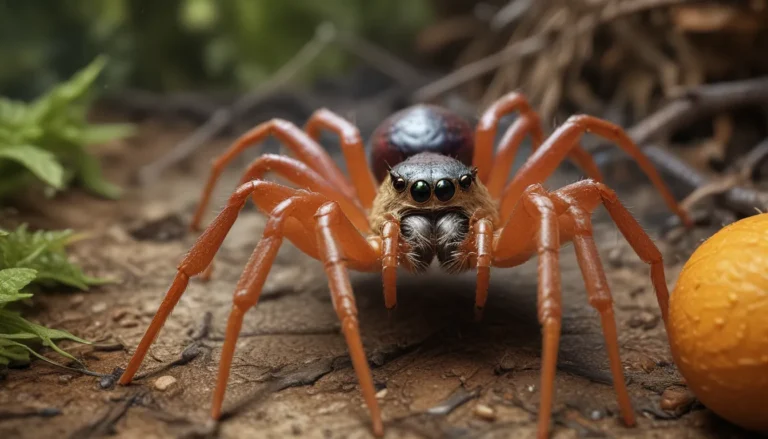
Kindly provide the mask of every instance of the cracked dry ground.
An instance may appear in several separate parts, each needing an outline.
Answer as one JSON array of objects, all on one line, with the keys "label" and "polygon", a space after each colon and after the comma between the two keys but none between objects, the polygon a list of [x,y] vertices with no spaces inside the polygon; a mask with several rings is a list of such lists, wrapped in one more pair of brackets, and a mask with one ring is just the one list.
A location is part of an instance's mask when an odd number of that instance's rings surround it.
[{"label": "cracked dry ground", "polygon": [[[194,279],[148,355],[142,370],[149,370],[179,358],[210,313],[210,331],[185,353],[198,354],[189,362],[137,381],[129,387],[100,388],[100,378],[64,371],[38,361],[26,369],[12,370],[0,384],[0,438],[89,437],[156,438],[214,435],[224,438],[261,437],[370,437],[368,417],[328,293],[321,266],[287,244],[280,253],[259,305],[248,313],[237,351],[224,407],[233,413],[214,431],[206,421],[216,376],[222,335],[235,283],[264,226],[264,217],[246,207],[218,255],[214,279],[207,284]],[[438,273],[424,277],[400,276],[398,308],[390,320],[384,308],[379,275],[353,274],[363,336],[384,414],[387,437],[534,437],[539,394],[540,338],[535,308],[536,268],[534,260],[516,269],[494,270],[486,315],[481,323],[472,322],[474,275],[450,276]],[[172,279],[177,263],[196,239],[185,230],[211,159],[227,142],[219,141],[147,189],[130,186],[130,175],[183,137],[187,131],[145,123],[138,137],[102,148],[108,175],[129,189],[119,202],[99,200],[74,191],[47,202],[28,201],[2,214],[4,227],[26,220],[36,227],[71,228],[89,232],[89,238],[73,246],[73,255],[91,274],[118,278],[116,283],[84,292],[50,292],[36,296],[33,319],[101,343],[123,343],[126,348],[108,351],[62,343],[94,370],[105,374],[125,365]],[[620,423],[597,313],[587,304],[583,284],[570,244],[562,251],[564,318],[557,379],[553,437],[636,437],[675,438],[744,437],[744,433],[726,424],[695,404],[662,410],[662,393],[681,394],[681,381],[670,356],[646,266],[634,255],[602,211],[596,213],[596,233],[614,295],[624,367],[638,420],[637,428],[627,429]],[[646,187],[619,192],[664,251],[670,288],[690,251],[659,242],[659,219],[669,216],[656,194]],[[248,158],[228,170],[219,186],[208,221],[222,204]],[[62,413],[50,418],[10,416],[37,408],[58,408]],[[163,392],[156,388],[155,380],[167,374],[178,380]],[[549,181],[549,188],[575,180],[578,176],[564,173]]]}]

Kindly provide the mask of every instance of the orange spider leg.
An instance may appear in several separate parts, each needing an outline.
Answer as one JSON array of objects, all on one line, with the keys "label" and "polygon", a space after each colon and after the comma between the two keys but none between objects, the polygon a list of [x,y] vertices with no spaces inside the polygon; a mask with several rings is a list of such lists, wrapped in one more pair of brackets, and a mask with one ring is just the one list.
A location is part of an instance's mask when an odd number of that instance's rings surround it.
[{"label": "orange spider leg", "polygon": [[290,157],[273,154],[264,154],[251,163],[241,179],[240,185],[252,180],[262,179],[267,172],[273,172],[283,177],[300,188],[319,193],[338,203],[357,229],[368,234],[371,230],[366,213],[356,202],[332,186],[319,174],[304,163]]},{"label": "orange spider leg", "polygon": [[[235,221],[247,198],[252,194],[259,203],[269,208],[295,195],[297,190],[270,182],[256,181],[240,186],[230,198],[228,203],[214,220],[200,236],[196,242],[179,265],[177,273],[169,289],[119,381],[120,384],[129,384],[138,370],[149,348],[180,298],[186,289],[190,278],[200,273],[209,265]],[[315,243],[305,242],[302,247],[313,247]],[[297,235],[297,241],[300,241],[300,235]]]},{"label": "orange spider leg", "polygon": [[[272,212],[261,239],[239,281],[228,321],[211,412],[214,419],[219,419],[237,339],[241,329],[244,314],[257,303],[263,286],[283,239],[283,226],[289,218],[312,218],[313,211],[320,257],[325,266],[335,308],[342,323],[342,330],[346,338],[353,364],[359,380],[364,398],[372,417],[374,431],[379,435],[383,434],[381,415],[375,396],[375,389],[360,337],[356,306],[346,270],[346,258],[354,259],[358,267],[374,270],[379,267],[379,255],[354,227],[337,204],[329,201],[320,194],[306,194],[290,198],[279,205]],[[355,252],[345,252],[336,238],[343,234],[346,241],[354,243]]]},{"label": "orange spider leg", "polygon": [[488,290],[490,283],[490,268],[492,264],[494,229],[493,222],[490,215],[484,212],[476,212],[470,219],[470,228],[471,232],[467,239],[471,242],[470,263],[477,270],[476,279],[475,319],[480,320],[487,300]]},{"label": "orange spider leg", "polygon": [[327,129],[337,134],[341,141],[341,147],[345,160],[350,179],[356,191],[358,198],[365,209],[370,209],[377,192],[375,180],[365,155],[365,149],[363,145],[363,141],[358,128],[345,119],[327,109],[318,109],[310,118],[304,128],[310,137],[319,142],[321,129]]},{"label": "orange spider leg", "polygon": [[668,312],[669,294],[664,272],[663,258],[661,253],[642,227],[626,208],[622,204],[613,190],[601,183],[588,180],[584,180],[565,187],[552,193],[552,198],[556,201],[562,197],[563,202],[571,198],[588,212],[592,212],[600,204],[604,205],[612,219],[624,237],[641,259],[650,266],[650,274],[663,320],[666,326]]},{"label": "orange spider leg", "polygon": [[[342,330],[346,339],[353,365],[360,384],[364,399],[369,409],[373,425],[373,431],[376,436],[383,436],[383,427],[381,414],[375,394],[375,389],[370,368],[363,349],[357,316],[357,309],[349,277],[345,252],[337,246],[337,242],[341,235],[355,234],[360,240],[359,248],[368,247],[367,241],[354,230],[337,205],[333,203],[326,203],[318,211],[315,217],[317,221],[317,238],[321,254],[321,258],[328,278],[335,309],[342,324]],[[377,264],[379,255],[371,251],[371,265]]]},{"label": "orange spider leg", "polygon": [[[370,233],[370,228],[366,214],[358,204],[328,184],[327,180],[303,163],[290,157],[273,154],[265,154],[252,162],[240,180],[239,186],[253,180],[261,180],[267,172],[273,172],[283,177],[300,188],[319,193],[340,204],[348,216],[359,230]],[[209,280],[213,272],[214,264],[213,260],[200,276],[205,281]],[[306,253],[316,255],[315,251]],[[269,209],[265,213],[269,214]]]},{"label": "orange spider leg", "polygon": [[213,162],[210,176],[202,193],[200,202],[190,225],[192,230],[198,230],[218,178],[228,164],[244,150],[261,142],[271,135],[275,136],[279,140],[295,154],[299,160],[305,163],[319,174],[326,178],[330,184],[349,197],[354,199],[355,192],[338,167],[325,150],[300,129],[290,122],[280,119],[273,119],[255,127],[237,139],[227,151],[221,155]]},{"label": "orange spider leg", "polygon": [[[553,203],[541,185],[537,184],[529,187],[523,195],[522,202],[515,206],[511,216],[499,234],[494,245],[494,266],[505,267],[518,265],[524,262],[531,251],[531,243],[535,244],[535,251],[538,256],[538,318],[543,330],[541,389],[540,407],[538,417],[538,438],[548,438],[554,393],[554,386],[561,326],[561,286],[559,260],[560,243],[558,219]],[[527,242],[520,236],[534,236],[533,241]],[[511,255],[526,255],[525,259]]]},{"label": "orange spider leg", "polygon": [[382,257],[382,272],[383,290],[385,302],[385,307],[389,310],[395,309],[397,302],[396,285],[397,277],[397,269],[399,261],[401,240],[400,239],[400,222],[393,215],[388,214],[385,219],[382,229],[382,236],[376,239],[380,240],[380,245]]},{"label": "orange spider leg", "polygon": [[563,125],[559,127],[535,153],[531,155],[501,195],[500,214],[502,218],[507,218],[527,186],[535,183],[542,182],[551,175],[562,160],[578,145],[578,141],[585,132],[592,132],[615,143],[635,160],[660,192],[670,209],[680,217],[684,224],[691,226],[692,222],[686,213],[679,205],[650,161],[620,127],[609,122],[590,116],[580,115],[570,117]]},{"label": "orange spider leg", "polygon": [[626,426],[634,426],[636,422],[623,373],[623,367],[621,362],[617,328],[614,314],[612,296],[593,236],[591,212],[581,206],[582,202],[575,199],[569,200],[566,196],[567,192],[561,192],[557,195],[560,201],[566,201],[570,206],[565,213],[573,219],[574,230],[573,241],[578,263],[584,279],[589,302],[599,313],[615,389],[620,410]]},{"label": "orange spider leg", "polygon": [[[544,135],[538,115],[531,108],[526,98],[521,93],[513,92],[502,97],[486,110],[476,128],[475,149],[473,161],[478,170],[478,175],[481,181],[485,183],[494,199],[499,197],[509,176],[509,173],[520,145],[526,134],[530,133],[532,141],[532,148],[535,152],[544,141]],[[591,178],[598,181],[602,181],[602,175],[596,164],[587,151],[577,145],[569,152],[568,157],[572,160]],[[512,111],[519,111],[520,115],[510,128],[506,131],[499,144],[497,154],[493,156],[493,146],[497,132],[500,119]]]}]

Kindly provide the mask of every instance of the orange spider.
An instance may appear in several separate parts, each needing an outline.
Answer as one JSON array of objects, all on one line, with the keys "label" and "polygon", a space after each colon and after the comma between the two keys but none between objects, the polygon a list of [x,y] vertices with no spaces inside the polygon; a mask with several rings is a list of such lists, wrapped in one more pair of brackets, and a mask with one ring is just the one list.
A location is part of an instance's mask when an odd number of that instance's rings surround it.
[{"label": "orange spider", "polygon": [[[579,145],[580,136],[589,131],[612,141],[634,158],[658,189],[670,208],[689,226],[690,222],[648,159],[619,126],[588,115],[572,116],[545,141],[539,119],[522,95],[513,92],[496,101],[482,116],[473,134],[469,123],[442,107],[415,105],[388,117],[374,133],[370,169],[358,129],[349,122],[324,108],[313,114],[303,131],[288,121],[273,118],[243,135],[214,164],[191,227],[197,231],[216,181],[226,165],[240,153],[273,134],[297,157],[264,154],[250,165],[226,206],[205,230],[179,266],[177,275],[119,382],[130,383],[152,343],[192,277],[206,271],[249,196],[269,218],[261,239],[247,264],[235,290],[213,398],[211,417],[219,419],[237,339],[245,312],[255,305],[284,237],[324,265],[333,301],[376,435],[383,435],[382,418],[359,330],[356,305],[347,269],[382,273],[385,304],[390,310],[396,306],[396,268],[420,273],[436,258],[447,272],[477,269],[476,308],[479,314],[486,302],[491,267],[514,267],[538,255],[538,317],[543,329],[543,350],[538,437],[548,437],[561,323],[561,290],[557,256],[562,242],[573,241],[591,305],[599,311],[621,414],[627,426],[636,423],[623,376],[611,295],[592,234],[591,213],[602,203],[637,254],[651,267],[651,278],[665,323],[667,319],[668,295],[661,253],[611,189],[601,183],[602,177],[592,158]],[[549,193],[540,185],[567,156],[571,157],[590,178]],[[350,176],[346,178],[317,140],[324,129],[340,135],[342,150]],[[526,134],[530,134],[535,151],[507,185],[507,179],[518,147]],[[500,118],[515,110],[521,114],[504,135],[494,157],[494,143]],[[270,170],[302,189],[296,189],[261,179]]]}]

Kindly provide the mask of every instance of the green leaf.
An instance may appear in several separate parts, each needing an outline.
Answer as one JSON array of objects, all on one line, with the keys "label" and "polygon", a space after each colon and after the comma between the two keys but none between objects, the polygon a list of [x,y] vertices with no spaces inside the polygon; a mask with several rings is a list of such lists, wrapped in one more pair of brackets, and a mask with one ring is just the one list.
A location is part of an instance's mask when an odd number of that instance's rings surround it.
[{"label": "green leaf", "polygon": [[11,233],[0,239],[0,267],[25,268],[34,269],[37,274],[34,282],[48,287],[58,283],[85,290],[91,285],[106,283],[107,280],[95,278],[85,275],[79,267],[71,263],[66,252],[66,245],[73,234],[71,230],[53,231],[28,231],[26,225],[21,225]]},{"label": "green leaf", "polygon": [[32,294],[26,293],[20,293],[20,290],[25,287],[35,279],[37,275],[36,270],[25,268],[7,268],[0,271],[0,308],[4,305],[8,303],[32,297]]},{"label": "green leaf", "polygon": [[131,124],[101,124],[99,125],[93,125],[86,127],[81,135],[83,144],[87,145],[104,143],[112,140],[124,138],[132,136],[136,131],[136,127]]},{"label": "green leaf", "polygon": [[89,345],[91,343],[73,335],[65,331],[50,329],[30,322],[23,318],[18,314],[4,309],[0,309],[0,332],[6,332],[10,334],[25,333],[30,333],[36,335],[43,345],[51,348],[59,354],[74,361],[79,361],[70,354],[58,347],[53,340],[66,339]]},{"label": "green leaf", "polygon": [[0,158],[16,161],[28,169],[37,177],[54,188],[60,189],[64,186],[63,179],[63,168],[57,161],[55,156],[51,153],[33,145],[13,145],[11,146],[0,146]]},{"label": "green leaf", "polygon": [[79,155],[79,166],[80,172],[78,178],[82,186],[96,194],[109,199],[115,199],[119,198],[122,192],[121,188],[114,184],[104,179],[98,160],[94,157],[84,152]]},{"label": "green leaf", "polygon": [[25,343],[31,343],[49,347],[64,357],[77,361],[74,357],[59,347],[53,340],[68,340],[88,344],[89,342],[65,331],[47,328],[24,319],[19,313],[4,308],[7,304],[31,297],[32,295],[21,290],[32,284],[46,284],[63,283],[85,289],[90,285],[104,281],[87,276],[76,266],[68,261],[65,246],[73,237],[72,231],[43,231],[29,232],[25,224],[10,232],[0,229],[0,365],[25,364],[30,361],[29,353],[50,363],[57,364],[39,354]]},{"label": "green leaf", "polygon": [[20,343],[11,340],[0,338],[0,365],[8,365],[11,363],[22,365],[27,365],[30,361],[29,354],[31,349]]}]

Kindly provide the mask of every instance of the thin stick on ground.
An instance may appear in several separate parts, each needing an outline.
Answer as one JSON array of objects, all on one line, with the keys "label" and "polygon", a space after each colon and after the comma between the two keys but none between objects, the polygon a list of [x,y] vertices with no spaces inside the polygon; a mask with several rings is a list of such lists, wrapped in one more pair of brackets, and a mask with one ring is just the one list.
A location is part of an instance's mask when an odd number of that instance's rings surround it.
[{"label": "thin stick on ground", "polygon": [[270,95],[281,89],[288,84],[303,70],[320,55],[323,51],[335,38],[336,31],[332,24],[324,23],[319,26],[315,35],[295,56],[284,65],[267,81],[235,102],[231,107],[218,109],[207,122],[201,126],[164,156],[139,170],[138,179],[140,184],[148,184],[154,181],[167,169],[188,157],[199,148],[224,130],[237,117]]}]

